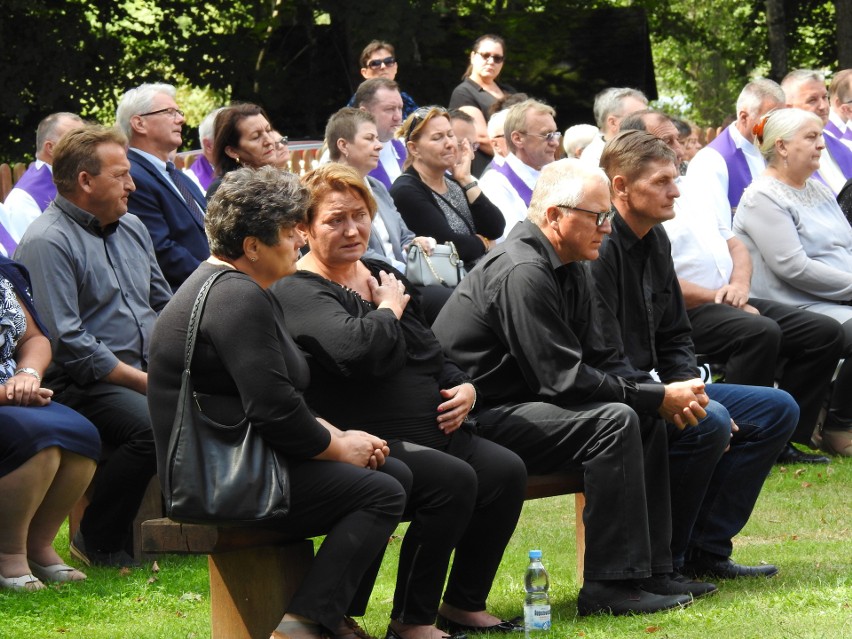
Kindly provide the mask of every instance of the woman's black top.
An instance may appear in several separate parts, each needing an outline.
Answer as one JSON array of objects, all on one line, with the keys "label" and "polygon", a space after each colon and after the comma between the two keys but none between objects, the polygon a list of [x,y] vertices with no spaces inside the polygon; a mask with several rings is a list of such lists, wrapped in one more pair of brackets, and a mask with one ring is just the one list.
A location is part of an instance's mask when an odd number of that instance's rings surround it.
[{"label": "woman's black top", "polygon": [[451,241],[455,244],[460,256],[469,271],[486,252],[485,244],[475,235],[479,234],[489,239],[496,239],[502,236],[505,225],[505,218],[497,207],[482,193],[470,204],[457,181],[445,176],[448,187],[447,194],[438,194],[422,181],[419,174],[413,167],[409,167],[393,183],[390,192],[396,206],[408,227],[418,236],[433,237],[440,243]]},{"label": "woman's black top", "polygon": [[[421,316],[416,300],[412,298],[399,321],[390,309],[379,309],[353,291],[311,272],[300,271],[272,285],[271,290],[285,310],[287,329],[306,353],[311,372],[311,383],[306,393],[307,401],[335,426],[345,429],[361,429],[388,440],[403,440],[439,449],[447,447],[449,437],[439,430],[437,422],[437,406],[444,401],[438,390],[453,387],[470,380],[455,364],[444,358],[440,344]],[[392,271],[399,279],[404,277],[381,261],[364,259],[364,263],[378,280],[379,270]]]},{"label": "woman's black top", "polygon": [[152,337],[148,374],[148,398],[158,457],[158,467],[162,469],[177,406],[183,368],[188,322],[197,294],[206,279],[217,270],[229,270],[210,289],[199,328],[191,370],[194,387],[205,410],[215,411],[220,422],[235,423],[244,413],[264,439],[271,445],[291,457],[310,458],[327,449],[331,434],[317,421],[299,391],[309,386],[310,374],[304,357],[284,329],[280,306],[275,299],[246,274],[203,262],[178,290],[158,318]]}]

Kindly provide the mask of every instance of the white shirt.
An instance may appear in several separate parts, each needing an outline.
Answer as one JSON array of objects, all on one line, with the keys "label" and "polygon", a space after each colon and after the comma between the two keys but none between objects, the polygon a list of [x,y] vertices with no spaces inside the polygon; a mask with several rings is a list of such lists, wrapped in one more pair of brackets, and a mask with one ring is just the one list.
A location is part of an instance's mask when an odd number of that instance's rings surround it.
[{"label": "white shirt", "polygon": [[[41,215],[42,210],[32,196],[26,191],[20,188],[13,188],[9,193],[3,203],[6,209],[5,215],[0,221],[15,241],[19,242],[25,231],[32,222]],[[34,166],[39,170],[45,165],[52,172],[52,166],[42,161],[37,159]]]},{"label": "white shirt", "polygon": [[[496,242],[502,242],[517,223],[526,219],[528,207],[506,177],[501,173],[495,170],[490,170],[483,174],[479,181],[479,186],[488,199],[502,212],[506,222],[503,234]],[[511,153],[505,157],[505,162],[522,180],[532,191],[541,172],[521,161],[515,154]]]},{"label": "white shirt", "polygon": [[690,187],[690,181],[679,177],[677,184],[681,194],[675,201],[675,218],[662,223],[670,239],[672,256],[678,278],[711,290],[716,290],[729,283],[733,268],[733,262],[727,240],[734,236],[733,232],[719,220],[711,206],[695,196],[695,190]]},{"label": "white shirt", "polygon": [[[708,146],[704,146],[689,163],[687,171],[687,177],[699,200],[708,202],[726,228],[731,229],[731,207],[728,198],[728,188],[729,182],[727,165],[719,152]],[[759,150],[753,143],[746,140],[733,124],[728,127],[735,145],[743,151],[752,176],[752,181],[762,174],[765,169],[765,161]]]},{"label": "white shirt", "polygon": [[[0,224],[8,233],[10,221],[7,211],[2,203],[0,203]],[[2,243],[0,243],[0,255],[7,257],[13,257],[9,255]]]},{"label": "white shirt", "polygon": [[599,167],[603,149],[606,143],[602,134],[595,137],[585,148],[581,153],[579,159],[594,167]]}]

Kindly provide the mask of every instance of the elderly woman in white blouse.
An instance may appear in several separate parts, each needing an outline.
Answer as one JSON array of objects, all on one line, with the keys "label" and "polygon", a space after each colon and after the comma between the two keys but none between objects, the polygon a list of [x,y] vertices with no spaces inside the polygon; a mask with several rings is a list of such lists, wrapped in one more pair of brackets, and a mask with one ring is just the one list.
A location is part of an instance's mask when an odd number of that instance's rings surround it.
[{"label": "elderly woman in white blouse", "polygon": [[820,154],[823,148],[822,122],[818,116],[800,109],[788,108],[771,111],[755,127],[756,138],[767,163],[767,169],[745,192],[735,215],[733,229],[748,248],[753,262],[752,291],[754,295],[790,304],[832,317],[843,325],[845,338],[844,351],[837,356],[846,358],[835,381],[829,412],[822,433],[822,448],[837,455],[852,456],[852,230],[830,190],[811,176],[819,167]]}]

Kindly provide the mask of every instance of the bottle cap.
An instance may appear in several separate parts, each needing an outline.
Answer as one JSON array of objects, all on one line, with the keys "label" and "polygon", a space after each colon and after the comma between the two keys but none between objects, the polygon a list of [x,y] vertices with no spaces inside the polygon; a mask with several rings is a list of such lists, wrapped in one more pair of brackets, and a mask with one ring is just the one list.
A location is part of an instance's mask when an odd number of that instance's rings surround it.
[{"label": "bottle cap", "polygon": [[529,553],[529,558],[532,559],[541,559],[542,555],[542,551],[540,550],[530,550]]}]

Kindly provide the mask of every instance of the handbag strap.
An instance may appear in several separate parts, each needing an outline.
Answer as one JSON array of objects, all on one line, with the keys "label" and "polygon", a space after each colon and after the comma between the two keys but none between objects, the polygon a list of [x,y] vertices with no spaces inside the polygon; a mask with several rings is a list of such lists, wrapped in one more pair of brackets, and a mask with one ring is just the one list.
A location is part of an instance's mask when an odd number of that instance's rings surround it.
[{"label": "handbag strap", "polygon": [[[433,275],[443,286],[448,286],[446,282],[437,271],[432,262],[429,255],[418,246],[417,247]],[[457,251],[453,242],[449,241],[444,244],[448,245],[451,251],[450,258],[452,264],[453,257],[455,260],[457,269],[460,261]]]},{"label": "handbag strap", "polygon": [[201,287],[193,305],[188,324],[185,357],[185,370],[189,371],[194,351],[197,333],[200,323],[201,316],[209,291],[216,279],[230,271],[222,270],[215,273],[208,277]]}]

